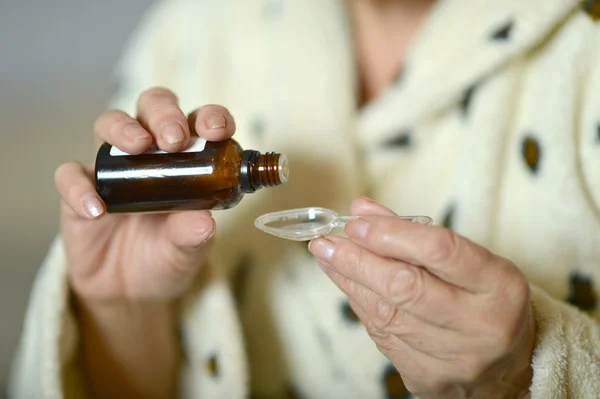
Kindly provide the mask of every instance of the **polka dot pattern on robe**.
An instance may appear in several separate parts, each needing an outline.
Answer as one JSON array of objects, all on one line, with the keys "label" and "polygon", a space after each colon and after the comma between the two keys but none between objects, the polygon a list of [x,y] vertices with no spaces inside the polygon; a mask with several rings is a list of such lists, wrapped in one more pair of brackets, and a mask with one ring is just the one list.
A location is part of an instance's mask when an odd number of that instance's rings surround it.
[{"label": "polka dot pattern on robe", "polygon": [[218,359],[216,354],[210,357],[206,362],[205,367],[206,371],[210,376],[215,378],[218,377],[219,373],[219,364]]},{"label": "polka dot pattern on robe", "polygon": [[390,364],[385,369],[383,374],[383,378],[384,390],[386,394],[386,399],[408,399],[412,396],[407,390],[400,375],[394,366]]},{"label": "polka dot pattern on robe", "polygon": [[460,104],[460,106],[461,112],[463,116],[464,117],[468,116],[470,107],[472,103],[472,100],[476,90],[476,86],[474,85],[473,85],[466,90],[463,96],[463,98]]},{"label": "polka dot pattern on robe", "polygon": [[600,21],[600,0],[585,0],[583,3],[583,8],[586,13],[591,17],[594,22],[596,22]]},{"label": "polka dot pattern on robe", "polygon": [[509,40],[513,31],[514,27],[514,20],[513,22],[512,20],[507,22],[492,33],[490,37],[492,41],[501,42],[505,42]]},{"label": "polka dot pattern on robe", "polygon": [[591,278],[578,273],[571,274],[570,283],[570,294],[568,300],[569,303],[585,311],[590,311],[595,309],[597,304],[597,296],[593,282]]},{"label": "polka dot pattern on robe", "polygon": [[392,149],[403,148],[409,148],[412,144],[412,132],[405,130],[398,133],[398,134],[383,142],[383,147]]},{"label": "polka dot pattern on robe", "polygon": [[455,205],[450,205],[447,209],[442,219],[442,221],[441,225],[446,228],[452,230],[454,227],[454,220],[456,209]]},{"label": "polka dot pattern on robe", "polygon": [[541,147],[537,139],[532,136],[528,136],[523,140],[521,149],[524,162],[530,171],[534,174],[538,172],[542,155]]},{"label": "polka dot pattern on robe", "polygon": [[356,314],[347,300],[342,303],[341,310],[343,319],[353,324],[360,324],[361,322],[359,318]]}]

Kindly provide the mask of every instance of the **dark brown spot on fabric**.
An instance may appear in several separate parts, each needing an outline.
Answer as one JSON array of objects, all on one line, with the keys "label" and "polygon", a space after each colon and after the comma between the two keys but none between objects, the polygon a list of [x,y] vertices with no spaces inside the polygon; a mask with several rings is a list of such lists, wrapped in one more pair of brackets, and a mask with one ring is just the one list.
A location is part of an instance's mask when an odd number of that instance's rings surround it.
[{"label": "dark brown spot on fabric", "polygon": [[394,149],[399,148],[406,148],[411,146],[412,142],[412,133],[408,131],[401,131],[396,135],[383,142],[383,147]]},{"label": "dark brown spot on fabric", "polygon": [[514,20],[513,22],[512,20],[507,22],[494,31],[490,36],[493,41],[500,42],[504,42],[509,40],[514,27]]},{"label": "dark brown spot on fabric", "polygon": [[383,379],[384,389],[387,395],[387,399],[408,399],[411,395],[406,388],[400,375],[396,369],[393,365],[388,365],[384,372]]},{"label": "dark brown spot on fabric", "polygon": [[446,210],[442,219],[442,226],[448,229],[453,229],[454,227],[454,220],[455,216],[456,208],[454,205],[450,205]]},{"label": "dark brown spot on fabric", "polygon": [[476,90],[476,86],[474,85],[467,89],[463,95],[463,97],[460,106],[463,117],[464,117],[468,116],[473,97]]},{"label": "dark brown spot on fabric", "polygon": [[596,22],[600,21],[600,0],[585,0],[583,3],[583,7],[584,11],[588,14],[593,21]]},{"label": "dark brown spot on fabric", "polygon": [[213,377],[217,377],[219,374],[219,366],[218,359],[216,355],[212,355],[207,361],[205,367],[208,374]]},{"label": "dark brown spot on fabric", "polygon": [[576,306],[582,310],[587,311],[593,310],[596,308],[597,300],[597,296],[593,282],[591,278],[577,273],[571,274],[570,283],[570,294],[568,298],[568,302],[573,305]]},{"label": "dark brown spot on fabric", "polygon": [[532,136],[527,136],[523,141],[521,150],[523,159],[526,165],[533,174],[537,173],[539,169],[542,152],[541,147],[538,141]]},{"label": "dark brown spot on fabric", "polygon": [[361,322],[360,318],[358,317],[347,300],[342,303],[341,309],[343,318],[347,321],[353,324],[360,324]]},{"label": "dark brown spot on fabric", "polygon": [[284,399],[300,399],[300,396],[297,389],[292,385],[291,384],[287,386],[285,393]]}]

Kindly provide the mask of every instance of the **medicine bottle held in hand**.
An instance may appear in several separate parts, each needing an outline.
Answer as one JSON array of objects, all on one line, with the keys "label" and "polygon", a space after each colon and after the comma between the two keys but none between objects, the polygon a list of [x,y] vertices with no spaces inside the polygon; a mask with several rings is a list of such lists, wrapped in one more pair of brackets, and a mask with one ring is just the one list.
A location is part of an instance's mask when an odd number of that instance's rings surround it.
[{"label": "medicine bottle held in hand", "polygon": [[105,203],[109,213],[158,212],[190,210],[220,210],[232,208],[240,202],[245,194],[252,193],[264,187],[277,186],[288,182],[289,170],[288,161],[285,155],[276,153],[262,153],[252,150],[243,150],[235,140],[231,139],[218,142],[210,142],[196,137],[192,139],[186,151],[175,153],[169,153],[152,149],[140,155],[129,155],[106,143],[101,146],[96,157],[95,174],[97,192]]}]

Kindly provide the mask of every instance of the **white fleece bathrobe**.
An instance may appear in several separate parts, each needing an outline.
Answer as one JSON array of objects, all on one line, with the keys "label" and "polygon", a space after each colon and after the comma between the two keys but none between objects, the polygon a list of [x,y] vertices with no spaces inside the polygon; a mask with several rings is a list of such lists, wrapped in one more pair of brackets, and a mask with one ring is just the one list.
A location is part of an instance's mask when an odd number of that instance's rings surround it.
[{"label": "white fleece bathrobe", "polygon": [[[416,38],[397,81],[386,93],[363,109],[357,110],[357,79],[345,0],[161,0],[152,8],[131,43],[120,71],[122,87],[112,106],[132,112],[139,92],[158,84],[176,91],[186,112],[210,102],[228,106],[238,123],[237,139],[245,148],[286,153],[292,163],[290,184],[248,195],[236,209],[215,213],[218,225],[217,242],[210,264],[215,278],[202,288],[189,293],[181,323],[186,362],[181,378],[181,396],[188,398],[296,397],[320,399],[401,397],[394,389],[398,377],[356,320],[343,294],[322,273],[304,245],[280,240],[255,230],[251,221],[260,214],[295,207],[324,206],[345,214],[352,197],[365,193],[401,214],[425,214],[518,264],[531,282],[537,330],[532,398],[600,398],[600,327],[594,286],[600,284],[600,42],[599,1],[555,0],[439,0]],[[59,236],[37,276],[12,377],[11,395],[16,398],[49,398],[76,397],[79,381],[73,365],[79,333],[70,305],[63,245]]]}]

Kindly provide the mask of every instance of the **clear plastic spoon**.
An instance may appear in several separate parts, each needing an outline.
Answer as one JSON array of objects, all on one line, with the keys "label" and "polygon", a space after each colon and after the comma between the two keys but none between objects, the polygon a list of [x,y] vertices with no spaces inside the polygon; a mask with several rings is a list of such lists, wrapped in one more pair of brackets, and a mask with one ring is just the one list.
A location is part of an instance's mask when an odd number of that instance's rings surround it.
[{"label": "clear plastic spoon", "polygon": [[[316,207],[309,207],[282,211],[266,214],[256,219],[254,226],[265,232],[284,239],[296,241],[308,241],[325,236],[337,228],[343,228],[345,224],[354,219],[359,218],[359,216],[339,216],[333,211],[329,209]],[[423,224],[432,224],[432,219],[426,216],[405,216],[398,219],[409,220],[414,223]]]}]

